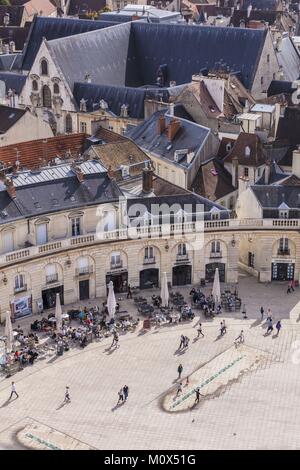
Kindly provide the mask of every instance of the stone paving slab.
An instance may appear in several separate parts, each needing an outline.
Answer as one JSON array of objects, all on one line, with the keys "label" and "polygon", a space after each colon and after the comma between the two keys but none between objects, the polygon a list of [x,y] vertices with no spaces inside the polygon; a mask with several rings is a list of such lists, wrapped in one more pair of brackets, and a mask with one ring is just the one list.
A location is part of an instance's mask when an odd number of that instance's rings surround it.
[{"label": "stone paving slab", "polygon": [[183,383],[183,390],[181,394],[177,396],[177,387],[172,391],[167,393],[163,400],[162,405],[164,410],[170,412],[174,412],[190,410],[195,406],[195,390],[199,387],[201,394],[209,398],[215,395],[222,388],[229,385],[240,377],[243,373],[255,370],[269,355],[263,351],[259,351],[246,345],[239,345],[238,347],[233,346],[211,360],[190,375],[188,385],[186,385],[184,379],[177,381]]}]

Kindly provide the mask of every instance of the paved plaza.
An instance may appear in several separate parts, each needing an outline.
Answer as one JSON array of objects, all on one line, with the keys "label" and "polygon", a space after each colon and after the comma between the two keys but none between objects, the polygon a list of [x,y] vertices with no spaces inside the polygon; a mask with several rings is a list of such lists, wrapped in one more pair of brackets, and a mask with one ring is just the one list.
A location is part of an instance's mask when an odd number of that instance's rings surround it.
[{"label": "paved plaza", "polygon": [[[286,295],[286,284],[258,284],[256,280],[241,273],[239,284],[239,294],[246,306],[248,319],[243,319],[241,312],[228,313],[207,321],[200,313],[204,338],[196,339],[199,312],[192,322],[155,327],[145,333],[141,328],[120,336],[120,349],[110,350],[111,338],[95,341],[83,349],[72,349],[61,357],[52,356],[39,361],[13,376],[20,398],[9,400],[11,378],[0,377],[0,448],[85,449],[292,449],[300,448],[300,317],[296,305],[300,299],[300,288],[292,294]],[[275,322],[282,318],[282,329],[278,337],[273,333],[265,337],[266,325],[260,321],[259,307],[271,308]],[[182,379],[183,384],[182,401],[175,397],[177,388],[177,369],[180,362],[183,366]],[[129,387],[129,397],[127,403],[117,406],[118,391],[126,383]],[[187,351],[178,351],[181,333],[191,338]],[[233,344],[242,328],[245,335],[245,344],[235,348]],[[202,395],[199,404],[194,405],[194,388],[200,385]],[[219,323],[226,317],[227,333],[219,338]],[[70,387],[71,403],[63,403],[66,384]],[[124,300],[123,304],[128,311],[133,311],[133,302]],[[32,318],[18,322],[25,327]],[[183,288],[184,296],[188,298],[188,288]],[[187,375],[190,382],[186,386]]]}]

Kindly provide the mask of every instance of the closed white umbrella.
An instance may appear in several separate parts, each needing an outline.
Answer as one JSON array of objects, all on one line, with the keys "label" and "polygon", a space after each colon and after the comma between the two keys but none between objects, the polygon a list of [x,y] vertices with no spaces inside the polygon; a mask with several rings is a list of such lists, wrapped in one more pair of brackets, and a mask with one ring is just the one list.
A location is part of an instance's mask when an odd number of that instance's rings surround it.
[{"label": "closed white umbrella", "polygon": [[220,303],[221,297],[220,281],[219,274],[219,269],[217,268],[216,267],[215,272],[213,285],[212,294],[215,305],[217,305]]},{"label": "closed white umbrella", "polygon": [[5,330],[6,342],[6,348],[7,352],[11,352],[13,348],[13,341],[14,339],[12,326],[11,319],[11,315],[9,311],[7,311],[6,314]]},{"label": "closed white umbrella", "polygon": [[108,285],[109,293],[108,291],[107,307],[110,318],[114,318],[116,309],[116,300],[114,290],[113,283],[111,280]]},{"label": "closed white umbrella", "polygon": [[162,277],[161,286],[161,292],[162,306],[164,307],[168,307],[169,299],[168,283],[167,278],[167,274],[168,273],[164,272]]},{"label": "closed white umbrella", "polygon": [[58,292],[56,295],[55,318],[56,320],[56,329],[59,330],[62,328],[62,309],[60,299],[60,295]]}]

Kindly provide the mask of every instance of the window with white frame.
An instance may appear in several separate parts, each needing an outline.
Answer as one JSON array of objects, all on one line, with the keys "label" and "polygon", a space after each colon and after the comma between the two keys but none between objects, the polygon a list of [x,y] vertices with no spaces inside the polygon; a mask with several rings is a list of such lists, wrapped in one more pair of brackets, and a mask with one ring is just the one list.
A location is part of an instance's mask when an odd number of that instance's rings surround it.
[{"label": "window with white frame", "polygon": [[280,210],[279,213],[279,218],[283,219],[287,219],[289,216],[289,211],[287,210]]},{"label": "window with white frame", "polygon": [[213,242],[212,240],[211,247],[211,253],[220,253],[220,241],[218,241],[214,240]]},{"label": "window with white frame", "polygon": [[13,231],[9,230],[9,231],[7,230],[2,232],[2,249],[4,253],[8,253],[14,251],[14,240]]},{"label": "window with white frame", "polygon": [[46,281],[47,285],[48,283],[57,282],[58,280],[58,275],[57,268],[55,264],[49,264],[45,267]]},{"label": "window with white frame", "polygon": [[80,122],[80,132],[83,133],[87,133],[87,123],[85,122]]},{"label": "window with white frame", "polygon": [[71,220],[71,235],[72,237],[79,236],[81,233],[81,217],[77,216],[78,217],[72,217]]},{"label": "window with white frame", "polygon": [[279,243],[279,251],[284,253],[288,253],[289,251],[289,239],[287,238],[280,238]]},{"label": "window with white frame", "polygon": [[36,226],[36,241],[37,245],[42,245],[47,243],[48,239],[48,223],[44,222],[45,223],[38,223]]},{"label": "window with white frame", "polygon": [[114,267],[121,267],[122,265],[121,255],[120,252],[113,252],[111,255],[111,266]]},{"label": "window with white frame", "polygon": [[151,247],[146,247],[145,250],[144,258],[147,259],[153,259],[154,257],[154,251],[153,247],[149,246]]},{"label": "window with white frame", "polygon": [[26,287],[25,279],[25,275],[23,274],[18,274],[15,278],[15,289],[16,291],[20,290],[24,290]]}]

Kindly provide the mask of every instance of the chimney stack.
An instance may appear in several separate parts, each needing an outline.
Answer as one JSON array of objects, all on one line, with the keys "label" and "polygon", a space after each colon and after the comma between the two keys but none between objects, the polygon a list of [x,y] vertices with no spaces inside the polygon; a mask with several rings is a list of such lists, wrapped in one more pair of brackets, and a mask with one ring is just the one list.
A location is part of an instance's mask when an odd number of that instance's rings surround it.
[{"label": "chimney stack", "polygon": [[180,129],[181,125],[180,121],[177,119],[172,119],[169,124],[168,127],[168,139],[171,143],[173,141],[176,135]]},{"label": "chimney stack", "polygon": [[112,169],[111,164],[108,168],[107,172],[108,178],[112,180],[113,179],[115,179],[114,172]]},{"label": "chimney stack", "polygon": [[158,134],[160,135],[165,131],[166,127],[166,123],[165,116],[161,115],[160,114],[158,121]]},{"label": "chimney stack", "polygon": [[11,178],[7,178],[6,177],[5,182],[6,189],[9,195],[12,199],[15,199],[16,197],[16,189],[14,185],[13,180]]},{"label": "chimney stack", "polygon": [[268,162],[267,160],[265,164],[264,179],[264,184],[267,185],[269,184],[270,178],[270,174],[271,168],[269,160]]},{"label": "chimney stack", "polygon": [[72,164],[72,168],[77,177],[78,180],[81,184],[84,180],[84,174],[80,166],[78,166],[75,162]]},{"label": "chimney stack", "polygon": [[143,192],[148,194],[152,192],[153,190],[153,171],[152,169],[148,167],[143,169],[143,182],[142,189],[143,187]]}]

